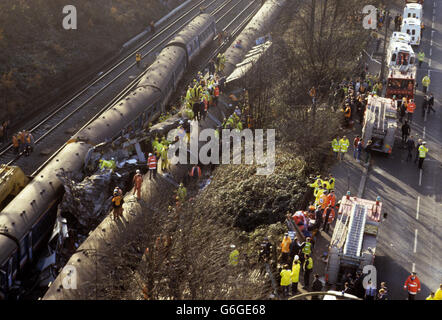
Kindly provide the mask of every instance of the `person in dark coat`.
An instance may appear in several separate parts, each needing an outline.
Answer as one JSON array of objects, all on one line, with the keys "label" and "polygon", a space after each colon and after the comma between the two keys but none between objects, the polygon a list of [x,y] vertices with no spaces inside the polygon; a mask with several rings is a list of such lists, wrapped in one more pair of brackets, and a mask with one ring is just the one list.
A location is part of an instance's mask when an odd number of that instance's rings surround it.
[{"label": "person in dark coat", "polygon": [[[314,275],[314,280],[312,284],[312,291],[317,292],[321,292],[323,289],[323,285],[319,278],[319,275],[317,274]],[[317,296],[312,296],[311,300],[319,300],[319,297]]]},{"label": "person in dark coat", "polygon": [[422,103],[422,117],[425,117],[425,114],[427,110],[428,106],[428,96],[426,95],[425,94],[424,99]]},{"label": "person in dark coat", "polygon": [[411,129],[409,125],[407,119],[404,124],[403,124],[401,129],[402,133],[402,143],[404,143],[404,145],[407,141],[407,139],[410,134]]}]

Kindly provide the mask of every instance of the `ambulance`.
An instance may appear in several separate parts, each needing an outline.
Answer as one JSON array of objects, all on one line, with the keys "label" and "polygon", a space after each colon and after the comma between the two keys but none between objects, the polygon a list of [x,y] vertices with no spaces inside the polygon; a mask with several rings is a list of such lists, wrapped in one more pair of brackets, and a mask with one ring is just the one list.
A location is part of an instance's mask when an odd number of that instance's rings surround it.
[{"label": "ambulance", "polygon": [[411,40],[409,44],[418,46],[420,44],[421,38],[421,21],[415,18],[404,18],[402,23],[401,30],[402,33],[406,33],[411,36],[410,37]]}]

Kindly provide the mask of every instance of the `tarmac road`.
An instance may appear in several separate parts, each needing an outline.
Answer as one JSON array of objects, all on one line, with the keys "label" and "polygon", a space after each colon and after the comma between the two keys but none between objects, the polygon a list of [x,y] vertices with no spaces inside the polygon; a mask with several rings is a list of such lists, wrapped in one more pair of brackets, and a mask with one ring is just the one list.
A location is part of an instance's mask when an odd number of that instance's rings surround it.
[{"label": "tarmac road", "polygon": [[[416,271],[421,283],[422,288],[416,299],[421,300],[426,298],[431,291],[436,291],[442,281],[442,134],[441,126],[442,80],[442,0],[427,0],[424,4],[424,17],[425,29],[420,47],[415,49],[416,55],[420,48],[424,50],[426,58],[417,74],[419,85],[416,97],[417,107],[411,127],[413,135],[426,141],[429,151],[421,172],[413,162],[405,162],[407,151],[401,148],[400,128],[391,157],[376,155],[371,166],[363,198],[374,199],[380,194],[383,202],[384,210],[389,216],[382,224],[379,235],[375,263],[377,270],[377,281],[387,281],[390,299],[406,299],[407,295],[403,287],[405,280],[411,271]],[[421,103],[423,99],[421,78],[428,73],[431,79],[430,90],[434,94],[436,113],[432,113],[426,117],[422,117]]]}]

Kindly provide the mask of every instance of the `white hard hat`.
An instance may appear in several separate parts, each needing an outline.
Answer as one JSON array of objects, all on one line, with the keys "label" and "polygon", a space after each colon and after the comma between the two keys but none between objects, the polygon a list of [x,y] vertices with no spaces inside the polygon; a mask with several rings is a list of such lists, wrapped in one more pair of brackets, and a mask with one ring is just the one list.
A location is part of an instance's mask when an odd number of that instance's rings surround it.
[{"label": "white hard hat", "polygon": [[422,144],[426,144],[426,141],[423,141]]},{"label": "white hard hat", "polygon": [[297,255],[295,255],[294,260],[295,261],[299,260],[299,256]]},{"label": "white hard hat", "polygon": [[234,248],[237,247],[233,244],[230,245],[231,248]]},{"label": "white hard hat", "polygon": [[149,153],[149,156],[152,156],[152,153]]},{"label": "white hard hat", "polygon": [[138,168],[136,171],[137,174],[141,172],[140,171]]}]

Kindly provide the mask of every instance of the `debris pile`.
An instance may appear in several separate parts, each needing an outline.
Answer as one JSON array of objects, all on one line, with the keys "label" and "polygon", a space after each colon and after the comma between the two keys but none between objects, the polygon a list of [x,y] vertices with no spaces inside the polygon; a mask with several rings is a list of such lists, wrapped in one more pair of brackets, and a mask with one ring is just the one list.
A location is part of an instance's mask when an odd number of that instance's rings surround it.
[{"label": "debris pile", "polygon": [[77,182],[71,179],[70,174],[65,172],[61,172],[56,174],[63,183],[65,191],[61,204],[61,210],[65,212],[70,212],[78,221],[82,226],[87,227],[96,222],[101,215],[108,212],[110,207],[110,201],[107,201],[110,187],[111,177],[112,174],[110,170],[106,170],[101,173],[86,177],[83,181]]}]

